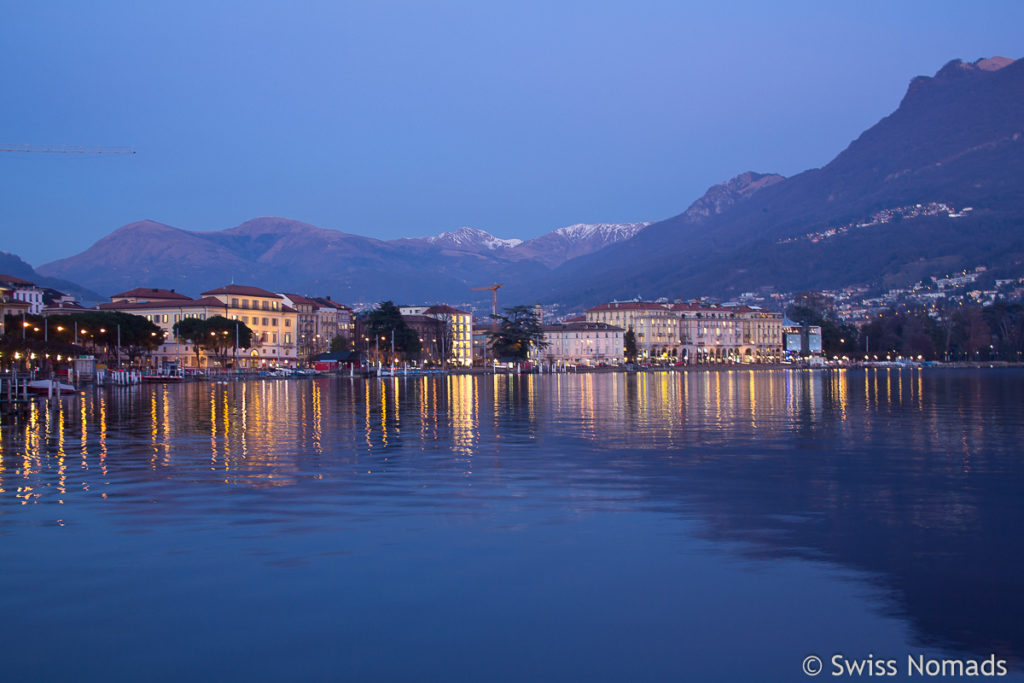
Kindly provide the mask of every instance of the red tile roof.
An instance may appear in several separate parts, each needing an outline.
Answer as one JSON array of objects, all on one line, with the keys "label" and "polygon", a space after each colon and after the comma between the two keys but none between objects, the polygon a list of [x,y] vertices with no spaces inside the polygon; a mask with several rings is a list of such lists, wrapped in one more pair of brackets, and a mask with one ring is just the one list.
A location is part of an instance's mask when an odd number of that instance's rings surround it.
[{"label": "red tile roof", "polygon": [[151,309],[159,308],[164,309],[195,308],[226,308],[224,302],[212,297],[205,297],[197,300],[178,301],[166,300],[168,301],[133,302],[112,302],[100,304],[97,308],[101,310],[128,310]]},{"label": "red tile roof", "polygon": [[439,305],[434,305],[428,308],[424,312],[424,314],[437,314],[444,315],[442,314],[455,315],[471,315],[469,312],[457,309],[445,304],[441,304]]},{"label": "red tile roof", "polygon": [[599,331],[624,332],[623,328],[600,322],[573,321],[571,322],[570,321],[548,325],[544,325],[542,329],[547,332],[589,331]]},{"label": "red tile roof", "polygon": [[588,313],[594,311],[617,310],[661,310],[666,311],[669,309],[664,305],[653,302],[642,302],[630,301],[628,302],[614,302],[603,304],[587,309]]},{"label": "red tile roof", "polygon": [[162,299],[185,300],[191,300],[191,298],[183,294],[170,290],[158,288],[136,288],[112,296],[111,299],[120,298],[137,298]]},{"label": "red tile roof", "polygon": [[0,282],[2,282],[17,285],[30,286],[34,286],[35,283],[22,279],[12,275],[6,274],[0,274]]},{"label": "red tile roof", "polygon": [[294,304],[309,305],[313,306],[315,310],[319,308],[320,304],[317,300],[297,294],[289,293],[285,292],[284,296],[291,300]]},{"label": "red tile roof", "polygon": [[203,297],[220,294],[249,296],[280,299],[283,298],[279,295],[258,287],[231,284],[201,293]]}]

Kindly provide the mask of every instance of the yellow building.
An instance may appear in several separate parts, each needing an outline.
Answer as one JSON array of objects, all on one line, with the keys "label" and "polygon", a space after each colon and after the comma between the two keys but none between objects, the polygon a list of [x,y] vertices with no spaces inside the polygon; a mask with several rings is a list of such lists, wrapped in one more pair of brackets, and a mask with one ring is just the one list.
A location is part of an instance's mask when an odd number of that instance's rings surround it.
[{"label": "yellow building", "polygon": [[296,358],[297,312],[285,305],[279,295],[257,287],[232,284],[202,293],[202,298],[194,299],[170,290],[151,288],[138,288],[112,296],[112,302],[99,305],[100,310],[125,312],[145,317],[163,330],[165,341],[152,355],[158,364],[175,363],[187,367],[211,367],[213,361],[203,352],[198,353],[187,341],[177,339],[174,334],[174,324],[188,318],[205,319],[216,316],[240,321],[253,331],[253,342],[249,348],[239,349],[238,366],[245,368],[252,368],[295,364]]},{"label": "yellow building", "polygon": [[586,310],[586,319],[587,323],[603,323],[626,330],[632,329],[635,336],[639,359],[668,361],[677,358],[680,344],[678,318],[668,306],[653,302],[628,301],[603,304]]}]

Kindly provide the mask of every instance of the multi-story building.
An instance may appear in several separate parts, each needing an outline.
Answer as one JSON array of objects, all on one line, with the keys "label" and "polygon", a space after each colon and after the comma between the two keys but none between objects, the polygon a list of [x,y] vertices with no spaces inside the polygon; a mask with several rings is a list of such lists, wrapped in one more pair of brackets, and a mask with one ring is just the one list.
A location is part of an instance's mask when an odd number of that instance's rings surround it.
[{"label": "multi-story building", "polygon": [[587,322],[601,322],[634,331],[639,359],[656,361],[687,360],[694,363],[717,362],[775,362],[782,358],[782,315],[752,306],[699,303],[666,303],[631,301],[605,304],[586,310]]},{"label": "multi-story building", "polygon": [[471,367],[473,359],[473,329],[471,313],[443,304],[429,306],[399,306],[402,316],[424,316],[432,318],[442,323],[436,336],[439,356],[446,356],[451,364],[464,367]]},{"label": "multi-story building", "polygon": [[601,322],[573,321],[559,324],[543,326],[545,347],[539,351],[539,360],[550,367],[555,366],[575,365],[596,366],[602,364],[615,364],[624,361],[624,329]]},{"label": "multi-story building", "polygon": [[402,315],[403,320],[415,333],[420,340],[422,360],[433,363],[439,362],[445,355],[445,341],[447,333],[445,322],[433,317],[420,314]]},{"label": "multi-story building", "polygon": [[99,305],[100,310],[127,312],[144,317],[163,329],[165,342],[152,354],[157,363],[176,363],[185,366],[209,367],[213,361],[201,350],[198,355],[190,343],[174,335],[174,324],[189,318],[207,319],[216,316],[240,321],[253,331],[253,342],[249,348],[239,349],[238,365],[242,368],[292,364],[296,361],[296,343],[297,311],[283,303],[281,296],[260,288],[234,284],[204,292],[199,300],[169,290],[141,288],[115,295],[110,303]]},{"label": "multi-story building", "polygon": [[173,289],[147,288],[136,288],[111,296],[111,303],[167,302],[185,302],[194,301],[191,297],[177,292]]},{"label": "multi-story building", "polygon": [[[7,316],[23,316],[29,313],[30,305],[23,301],[13,298],[14,290],[13,286],[0,282],[0,336],[2,336],[8,331],[5,327],[5,320]],[[21,326],[20,321],[16,325]]]},{"label": "multi-story building", "polygon": [[298,358],[307,361],[316,355],[326,351],[329,344],[329,339],[324,339],[320,333],[320,304],[313,299],[295,293],[280,293],[285,305],[296,310],[296,344]]},{"label": "multi-story building", "polygon": [[320,306],[318,313],[318,322],[319,334],[327,340],[328,346],[337,337],[344,337],[347,341],[347,350],[354,350],[355,335],[354,312],[352,308],[343,304],[334,301],[329,297],[312,297]]},{"label": "multi-story building", "polygon": [[231,284],[201,293],[202,297],[213,297],[221,302],[225,309],[224,316],[244,323],[252,330],[255,341],[252,347],[247,351],[249,364],[253,366],[287,364],[297,361],[297,340],[296,331],[298,320],[297,311],[284,303],[282,296],[258,287]]},{"label": "multi-story building", "polygon": [[600,305],[586,310],[586,321],[592,323],[603,323],[626,330],[632,329],[635,336],[639,358],[643,360],[654,360],[667,361],[678,357],[680,346],[678,316],[666,305],[654,302],[628,301],[630,302],[614,302]]},{"label": "multi-story building", "polygon": [[33,283],[12,275],[4,274],[0,274],[0,286],[9,291],[10,298],[27,303],[29,306],[28,313],[32,315],[39,315],[44,307],[44,291]]},{"label": "multi-story building", "polygon": [[682,358],[694,363],[727,362],[759,363],[768,362],[778,362],[782,356],[782,315],[754,307],[738,305],[692,304],[672,304],[671,309],[679,316],[679,332]]}]

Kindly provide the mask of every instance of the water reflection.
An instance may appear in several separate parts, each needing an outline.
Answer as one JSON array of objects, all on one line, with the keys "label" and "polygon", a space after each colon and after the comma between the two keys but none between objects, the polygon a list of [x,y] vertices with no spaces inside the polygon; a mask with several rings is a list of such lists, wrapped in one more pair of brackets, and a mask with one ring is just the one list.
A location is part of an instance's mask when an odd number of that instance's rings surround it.
[{"label": "water reflection", "polygon": [[749,557],[821,559],[863,572],[881,589],[876,608],[907,620],[920,642],[956,651],[1024,656],[1022,550],[1015,531],[1023,524],[1021,438],[1024,434],[1023,374],[885,369],[833,371],[771,370],[598,375],[394,377],[369,382],[351,378],[131,387],[83,393],[52,409],[36,405],[23,425],[3,427],[0,436],[0,514],[10,523],[12,506],[62,506],[50,516],[64,524],[100,500],[108,507],[146,501],[149,528],[177,515],[195,514],[235,521],[236,491],[279,490],[259,513],[268,518],[323,514],[323,507],[359,503],[382,515],[390,504],[423,509],[458,506],[469,514],[485,513],[502,500],[555,505],[571,516],[595,509],[651,511],[700,521],[704,538],[736,544]]}]

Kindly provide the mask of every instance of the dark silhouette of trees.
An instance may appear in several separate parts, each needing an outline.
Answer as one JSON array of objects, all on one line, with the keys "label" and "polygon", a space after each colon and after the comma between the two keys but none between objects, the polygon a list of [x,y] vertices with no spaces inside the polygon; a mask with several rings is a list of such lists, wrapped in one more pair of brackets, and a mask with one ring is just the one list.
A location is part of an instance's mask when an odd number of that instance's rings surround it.
[{"label": "dark silhouette of trees", "polygon": [[543,338],[543,332],[538,315],[530,306],[519,305],[504,309],[504,315],[498,314],[492,316],[498,324],[498,329],[489,333],[496,357],[501,358],[510,358],[521,361],[528,358],[531,347],[539,349],[547,346]]},{"label": "dark silhouette of trees", "polygon": [[233,356],[236,345],[236,333],[237,335],[237,349],[251,348],[254,337],[252,330],[240,321],[230,320],[222,316],[212,316],[206,319],[194,318],[186,318],[174,324],[174,333],[178,338],[193,345],[196,356],[196,364],[198,368],[201,350],[204,350],[226,368],[228,358]]},{"label": "dark silhouette of trees", "polygon": [[623,338],[624,342],[624,352],[625,360],[630,363],[635,363],[638,353],[635,333],[632,327],[630,326],[625,333]]},{"label": "dark silhouette of trees", "polygon": [[[375,350],[379,346],[381,357],[387,362],[394,362],[400,357],[407,359],[417,358],[421,350],[421,345],[418,335],[404,320],[398,307],[391,301],[384,301],[366,315],[364,319],[364,328]],[[391,357],[392,339],[394,343],[394,357]]]}]

